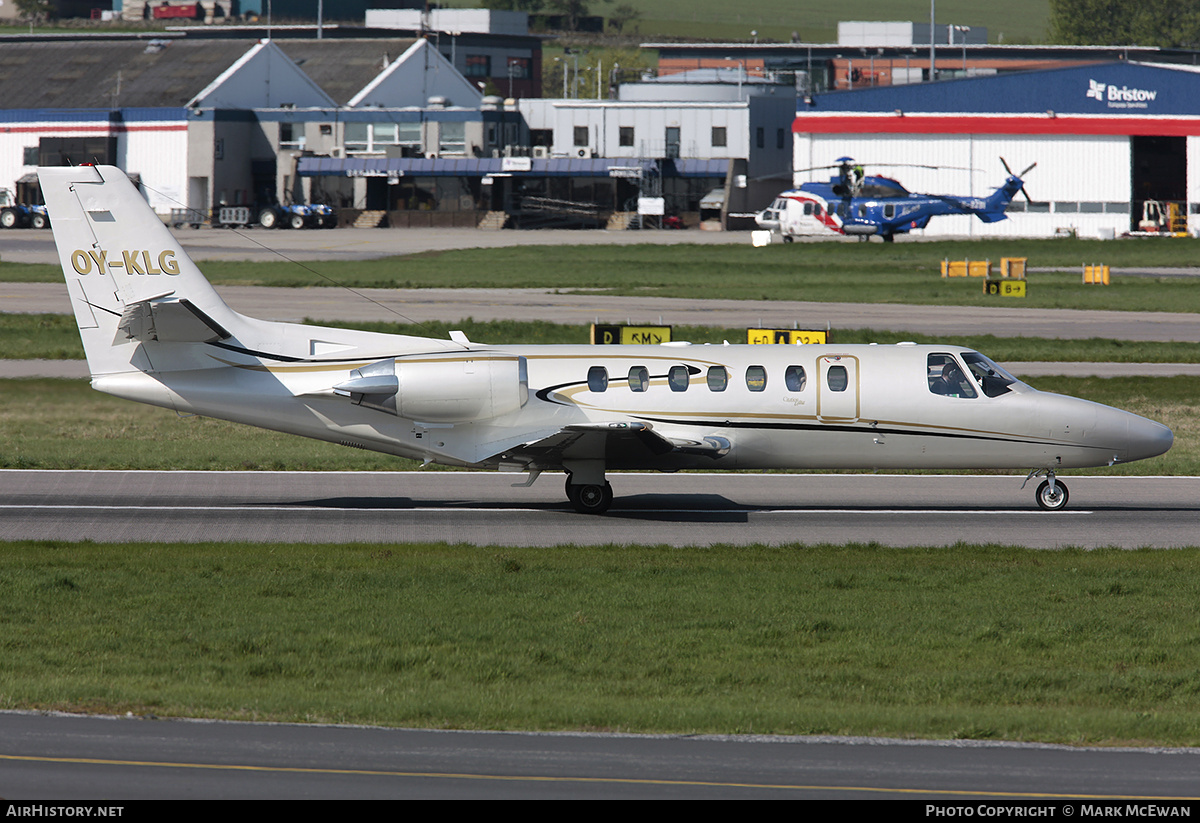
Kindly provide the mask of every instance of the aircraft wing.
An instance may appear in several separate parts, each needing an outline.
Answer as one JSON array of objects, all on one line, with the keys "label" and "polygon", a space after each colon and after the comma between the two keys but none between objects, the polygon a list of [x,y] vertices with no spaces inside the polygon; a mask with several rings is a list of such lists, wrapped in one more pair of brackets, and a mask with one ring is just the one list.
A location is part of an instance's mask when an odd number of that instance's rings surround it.
[{"label": "aircraft wing", "polygon": [[730,452],[731,444],[725,437],[707,436],[700,439],[674,437],[658,432],[649,423],[621,421],[623,422],[575,424],[569,425],[550,435],[508,450],[506,454],[528,460],[531,466],[550,468],[560,466],[563,460],[602,459],[611,463],[629,463],[663,456],[672,453],[709,456],[716,459]]}]

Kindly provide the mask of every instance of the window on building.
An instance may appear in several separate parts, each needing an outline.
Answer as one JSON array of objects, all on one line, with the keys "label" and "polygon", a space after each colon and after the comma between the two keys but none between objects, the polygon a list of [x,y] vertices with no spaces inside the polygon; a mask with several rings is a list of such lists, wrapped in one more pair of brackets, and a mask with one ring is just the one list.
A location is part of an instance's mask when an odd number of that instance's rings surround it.
[{"label": "window on building", "polygon": [[765,390],[767,383],[767,377],[765,368],[759,364],[747,367],[745,375],[746,384],[748,389],[753,392],[761,392]]},{"label": "window on building", "polygon": [[712,127],[711,134],[711,143],[714,148],[723,148],[727,146],[727,132],[726,127]]},{"label": "window on building", "polygon": [[785,148],[785,130],[780,127],[777,131],[777,149],[781,150]]},{"label": "window on building", "polygon": [[619,145],[622,147],[632,147],[634,144],[634,127],[630,126],[619,127]]},{"label": "window on building", "polygon": [[522,57],[507,57],[507,76],[516,79],[528,79],[531,75],[530,58]]},{"label": "window on building", "polygon": [[575,126],[573,132],[574,146],[579,147],[583,147],[588,146],[589,130],[587,126]]},{"label": "window on building", "polygon": [[347,152],[368,152],[370,144],[369,124],[352,122],[345,124],[344,139],[344,147]]},{"label": "window on building", "polygon": [[465,69],[464,74],[468,77],[491,77],[491,57],[488,55],[475,55],[467,54],[465,62]]},{"label": "window on building", "polygon": [[39,165],[39,146],[33,146],[31,147],[24,147],[23,152],[23,165],[28,166],[35,166]]},{"label": "window on building", "polygon": [[303,149],[305,144],[304,125],[299,123],[280,123],[279,143],[281,148],[286,148]]},{"label": "window on building", "polygon": [[385,145],[397,145],[399,142],[399,128],[397,123],[376,123],[371,126],[373,148]]},{"label": "window on building", "polygon": [[761,149],[765,148],[765,129],[759,126],[756,130],[756,142],[757,148]]},{"label": "window on building", "polygon": [[[345,148],[348,153],[381,153],[391,146],[421,146],[421,124],[417,122],[384,122],[380,123],[346,123],[344,135]],[[450,124],[457,127],[465,134],[465,127],[461,124]]]},{"label": "window on building", "polygon": [[443,154],[464,154],[466,149],[465,122],[441,122],[439,126],[439,152]]}]

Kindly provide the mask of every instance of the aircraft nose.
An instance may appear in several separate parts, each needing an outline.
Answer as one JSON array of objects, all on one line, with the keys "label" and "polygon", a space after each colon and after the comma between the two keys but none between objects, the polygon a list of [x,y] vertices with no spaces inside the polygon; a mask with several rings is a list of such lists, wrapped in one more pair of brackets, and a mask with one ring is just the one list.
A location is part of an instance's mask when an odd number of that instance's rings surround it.
[{"label": "aircraft nose", "polygon": [[1173,432],[1166,426],[1145,418],[1135,416],[1129,422],[1125,461],[1141,460],[1163,454],[1173,446]]}]

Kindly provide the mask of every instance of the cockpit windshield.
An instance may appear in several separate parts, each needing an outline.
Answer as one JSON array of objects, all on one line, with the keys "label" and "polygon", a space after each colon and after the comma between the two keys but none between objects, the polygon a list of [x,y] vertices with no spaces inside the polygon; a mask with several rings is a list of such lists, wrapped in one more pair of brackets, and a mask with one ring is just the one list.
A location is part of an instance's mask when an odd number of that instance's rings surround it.
[{"label": "cockpit windshield", "polygon": [[974,379],[981,387],[985,395],[989,397],[996,397],[1004,394],[1012,390],[1014,386],[1023,386],[1017,378],[986,357],[976,352],[964,352],[961,356]]}]

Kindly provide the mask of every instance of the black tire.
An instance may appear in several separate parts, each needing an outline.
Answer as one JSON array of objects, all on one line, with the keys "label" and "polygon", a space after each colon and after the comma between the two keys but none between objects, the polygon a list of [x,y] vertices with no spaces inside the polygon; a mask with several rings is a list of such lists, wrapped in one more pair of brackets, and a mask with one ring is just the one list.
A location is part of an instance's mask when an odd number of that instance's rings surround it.
[{"label": "black tire", "polygon": [[277,213],[272,209],[267,208],[260,211],[258,218],[258,222],[261,227],[268,229],[277,228],[279,224]]},{"label": "black tire", "polygon": [[1068,488],[1060,481],[1056,480],[1053,493],[1050,488],[1050,481],[1042,481],[1036,492],[1035,497],[1040,508],[1049,511],[1058,511],[1066,507],[1069,497]]},{"label": "black tire", "polygon": [[0,212],[0,227],[9,229],[18,227],[20,222],[20,215],[15,209],[7,208]]},{"label": "black tire", "polygon": [[290,218],[289,224],[291,228],[297,230],[305,228],[306,222],[304,217],[298,214],[294,214]]},{"label": "black tire", "polygon": [[613,492],[610,484],[606,482],[602,484],[588,484],[574,485],[568,484],[567,488],[569,500],[577,512],[583,514],[602,514],[608,510],[613,500]]},{"label": "black tire", "polygon": [[31,216],[30,221],[31,227],[35,229],[44,229],[49,227],[49,222],[45,214],[35,213]]}]

